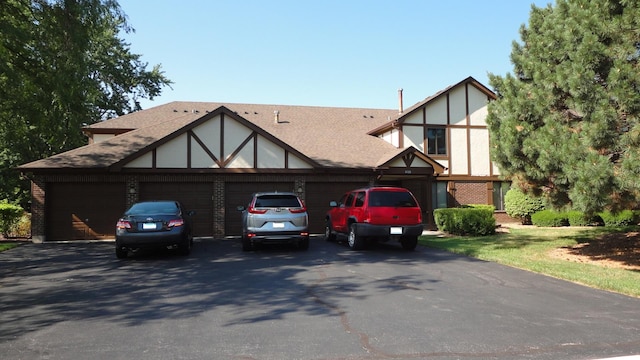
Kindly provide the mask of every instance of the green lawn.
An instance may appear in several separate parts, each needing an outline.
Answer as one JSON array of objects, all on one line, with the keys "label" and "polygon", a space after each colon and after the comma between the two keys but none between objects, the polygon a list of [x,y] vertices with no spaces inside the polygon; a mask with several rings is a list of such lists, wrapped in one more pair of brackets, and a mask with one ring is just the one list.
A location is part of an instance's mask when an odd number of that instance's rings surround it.
[{"label": "green lawn", "polygon": [[20,245],[20,243],[14,242],[0,242],[0,252],[3,251],[8,250],[12,248],[16,247]]},{"label": "green lawn", "polygon": [[573,228],[569,227],[555,228],[543,228],[528,227],[510,229],[510,233],[501,233],[485,237],[421,236],[419,242],[423,246],[441,249],[477,258],[539,273],[597,288],[633,296],[640,297],[640,271],[609,268],[591,264],[573,262],[552,257],[548,254],[554,249],[586,242],[604,233],[619,230],[602,228]]}]

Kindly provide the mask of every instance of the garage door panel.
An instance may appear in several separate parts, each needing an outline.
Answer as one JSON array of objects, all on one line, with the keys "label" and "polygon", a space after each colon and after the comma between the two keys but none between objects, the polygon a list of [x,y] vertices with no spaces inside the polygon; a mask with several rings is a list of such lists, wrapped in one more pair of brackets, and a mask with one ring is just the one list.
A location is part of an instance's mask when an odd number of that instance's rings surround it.
[{"label": "garage door panel", "polygon": [[196,211],[196,213],[193,218],[193,236],[200,237],[213,235],[213,185],[210,183],[140,183],[140,190],[139,201],[162,200],[173,200],[181,202],[186,210]]},{"label": "garage door panel", "polygon": [[115,224],[126,207],[126,188],[124,183],[49,183],[47,187],[46,236],[47,240],[82,240],[115,238]]},{"label": "garage door panel", "polygon": [[225,229],[226,235],[235,236],[241,235],[242,231],[241,226],[241,214],[237,209],[238,206],[246,206],[250,200],[253,193],[258,192],[274,191],[289,192],[293,191],[294,187],[294,182],[264,182],[258,183],[245,182],[241,183],[225,183]]},{"label": "garage door panel", "polygon": [[368,186],[368,183],[360,182],[330,183],[322,182],[306,182],[306,201],[309,217],[309,225],[311,233],[324,233],[325,220],[326,213],[329,209],[329,201],[338,201],[345,192],[358,188]]}]

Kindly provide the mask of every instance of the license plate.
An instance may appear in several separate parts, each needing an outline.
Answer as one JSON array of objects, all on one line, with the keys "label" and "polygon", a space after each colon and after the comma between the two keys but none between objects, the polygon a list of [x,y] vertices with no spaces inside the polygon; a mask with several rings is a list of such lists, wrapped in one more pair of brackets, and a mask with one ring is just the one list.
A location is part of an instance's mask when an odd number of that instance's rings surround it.
[{"label": "license plate", "polygon": [[401,235],[402,233],[402,227],[391,227],[390,230],[390,234],[393,235]]},{"label": "license plate", "polygon": [[155,230],[156,228],[156,223],[143,223],[142,225],[142,229],[145,230]]},{"label": "license plate", "polygon": [[284,223],[280,222],[274,222],[273,224],[272,222],[273,228],[284,228]]}]

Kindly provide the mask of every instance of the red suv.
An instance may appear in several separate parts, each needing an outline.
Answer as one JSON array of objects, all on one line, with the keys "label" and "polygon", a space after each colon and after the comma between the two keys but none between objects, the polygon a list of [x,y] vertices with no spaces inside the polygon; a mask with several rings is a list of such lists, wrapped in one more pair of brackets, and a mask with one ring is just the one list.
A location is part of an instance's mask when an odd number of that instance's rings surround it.
[{"label": "red suv", "polygon": [[421,209],[412,193],[405,188],[377,186],[353,190],[343,195],[339,202],[330,201],[331,208],[326,215],[325,238],[329,241],[335,240],[337,235],[346,235],[350,248],[357,250],[364,249],[369,241],[381,241],[385,242],[391,240],[399,241],[405,250],[414,250],[417,244],[417,238],[421,235],[423,230]]}]

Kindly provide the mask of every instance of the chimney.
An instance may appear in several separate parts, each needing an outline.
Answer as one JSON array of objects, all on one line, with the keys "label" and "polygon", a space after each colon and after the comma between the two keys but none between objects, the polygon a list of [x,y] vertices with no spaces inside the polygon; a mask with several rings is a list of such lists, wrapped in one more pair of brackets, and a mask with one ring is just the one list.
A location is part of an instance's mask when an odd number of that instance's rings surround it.
[{"label": "chimney", "polygon": [[274,120],[276,124],[280,123],[279,118],[279,112],[280,111],[276,110],[274,112]]},{"label": "chimney", "polygon": [[399,114],[402,114],[403,112],[403,90],[401,87],[398,91],[399,101]]}]

